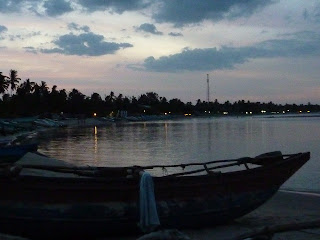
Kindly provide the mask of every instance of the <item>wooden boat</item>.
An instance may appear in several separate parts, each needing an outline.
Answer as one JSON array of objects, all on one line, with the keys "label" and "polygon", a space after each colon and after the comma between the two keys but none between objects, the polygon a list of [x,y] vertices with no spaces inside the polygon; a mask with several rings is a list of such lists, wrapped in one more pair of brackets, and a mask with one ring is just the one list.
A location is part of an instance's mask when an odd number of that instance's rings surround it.
[{"label": "wooden boat", "polygon": [[1,163],[8,162],[12,162],[16,161],[22,157],[22,156],[28,152],[33,152],[37,151],[38,147],[38,144],[32,143],[34,144],[24,144],[18,145],[12,144],[14,145],[8,145],[0,146],[0,161]]},{"label": "wooden boat", "polygon": [[[288,155],[268,154],[253,158],[246,158],[176,165],[138,166],[118,168],[92,167],[75,167],[32,165],[8,166],[2,166],[0,174],[0,232],[27,237],[34,239],[59,239],[66,238],[70,239],[81,238],[94,239],[100,237],[106,237],[112,234],[125,234],[139,231],[139,176],[137,172],[156,168],[177,169],[191,167],[200,167],[200,169],[179,172],[159,177],[153,177],[155,197],[160,220],[162,228],[182,228],[211,226],[217,224],[221,224],[240,217],[254,210],[274,195],[282,184],[310,159],[310,152]],[[59,176],[36,176],[21,174],[24,169],[50,171],[63,175]],[[228,168],[232,171],[216,172]],[[234,167],[239,165],[241,169],[235,171]],[[127,172],[134,172],[129,178]]]}]

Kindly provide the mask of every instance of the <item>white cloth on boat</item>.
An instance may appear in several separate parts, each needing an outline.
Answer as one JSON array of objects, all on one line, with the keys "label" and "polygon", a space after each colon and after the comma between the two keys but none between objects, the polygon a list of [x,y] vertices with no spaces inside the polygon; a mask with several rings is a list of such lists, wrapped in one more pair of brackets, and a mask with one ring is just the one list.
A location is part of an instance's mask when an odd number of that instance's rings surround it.
[{"label": "white cloth on boat", "polygon": [[152,177],[149,173],[145,172],[144,172],[141,177],[140,182],[140,221],[139,226],[143,232],[149,232],[153,231],[156,227],[160,225],[160,223],[157,211],[154,190],[154,186]]}]

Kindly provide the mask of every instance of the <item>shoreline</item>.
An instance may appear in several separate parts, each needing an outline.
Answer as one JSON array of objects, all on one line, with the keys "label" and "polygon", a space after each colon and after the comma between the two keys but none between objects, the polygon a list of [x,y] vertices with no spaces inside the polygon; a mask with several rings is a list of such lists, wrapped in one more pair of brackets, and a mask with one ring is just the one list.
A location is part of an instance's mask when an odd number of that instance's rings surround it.
[{"label": "shoreline", "polygon": [[103,126],[107,126],[113,123],[114,122],[106,121],[102,120],[98,118],[88,118],[84,119],[69,119],[61,120],[57,121],[57,124],[61,124],[60,125],[45,126],[35,125],[33,119],[32,120],[26,121],[23,119],[16,119],[15,123],[16,122],[24,126],[24,129],[11,134],[1,135],[0,136],[0,141],[11,140],[11,141],[15,141],[19,139],[24,139],[22,138],[28,139],[29,136],[37,133],[38,132],[52,130],[57,129],[63,127],[71,128],[74,127],[86,127]]}]

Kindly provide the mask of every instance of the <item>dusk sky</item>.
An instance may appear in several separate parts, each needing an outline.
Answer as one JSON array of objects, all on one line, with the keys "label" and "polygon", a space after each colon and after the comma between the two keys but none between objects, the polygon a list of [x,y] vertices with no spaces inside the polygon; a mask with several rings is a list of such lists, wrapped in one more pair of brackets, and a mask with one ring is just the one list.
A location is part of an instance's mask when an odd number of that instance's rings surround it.
[{"label": "dusk sky", "polygon": [[17,70],[19,76],[23,81],[28,78],[35,82],[46,81],[50,89],[54,84],[69,91],[74,88],[89,96],[95,91],[103,97],[112,91],[131,97],[152,91],[168,99],[179,98],[183,101],[195,103],[197,99],[206,100],[207,87],[206,82],[207,73],[210,77],[210,100],[218,99],[218,102],[244,100],[281,103],[309,103],[320,104],[320,0],[314,0],[81,0],[0,0],[0,70],[7,76],[11,68]]}]

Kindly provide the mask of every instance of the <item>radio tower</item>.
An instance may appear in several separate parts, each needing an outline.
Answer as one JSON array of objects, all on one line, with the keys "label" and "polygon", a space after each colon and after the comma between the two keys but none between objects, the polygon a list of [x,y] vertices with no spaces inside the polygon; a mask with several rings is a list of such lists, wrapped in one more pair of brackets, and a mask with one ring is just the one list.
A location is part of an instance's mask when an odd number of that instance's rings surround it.
[{"label": "radio tower", "polygon": [[210,93],[209,78],[209,74],[207,74],[207,101],[209,104],[210,100]]}]

